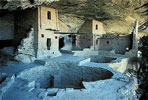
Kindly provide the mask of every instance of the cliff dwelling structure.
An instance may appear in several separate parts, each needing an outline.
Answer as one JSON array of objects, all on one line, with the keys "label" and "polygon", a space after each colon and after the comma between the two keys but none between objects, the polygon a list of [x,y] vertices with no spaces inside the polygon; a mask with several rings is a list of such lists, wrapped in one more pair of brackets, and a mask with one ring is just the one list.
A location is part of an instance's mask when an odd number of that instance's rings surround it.
[{"label": "cliff dwelling structure", "polygon": [[[132,78],[129,77],[127,70],[130,63],[131,59],[138,56],[138,20],[133,20],[133,30],[127,35],[118,35],[112,34],[107,32],[104,27],[104,23],[96,19],[83,19],[83,23],[77,27],[77,31],[72,31],[70,26],[59,17],[58,9],[51,6],[49,2],[35,4],[35,0],[30,0],[29,4],[25,2],[20,7],[15,5],[14,1],[6,2],[0,2],[0,100],[128,100],[136,100],[135,94],[135,84]],[[72,19],[69,23],[73,24]]]}]

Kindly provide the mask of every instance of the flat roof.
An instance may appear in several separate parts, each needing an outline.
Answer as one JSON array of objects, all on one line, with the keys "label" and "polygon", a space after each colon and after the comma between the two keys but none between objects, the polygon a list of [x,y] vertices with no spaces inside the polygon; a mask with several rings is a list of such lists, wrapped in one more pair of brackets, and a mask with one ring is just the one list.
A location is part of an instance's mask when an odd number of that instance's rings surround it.
[{"label": "flat roof", "polygon": [[82,34],[88,34],[90,33],[85,33],[73,32],[55,32],[55,34],[79,34],[77,35]]}]

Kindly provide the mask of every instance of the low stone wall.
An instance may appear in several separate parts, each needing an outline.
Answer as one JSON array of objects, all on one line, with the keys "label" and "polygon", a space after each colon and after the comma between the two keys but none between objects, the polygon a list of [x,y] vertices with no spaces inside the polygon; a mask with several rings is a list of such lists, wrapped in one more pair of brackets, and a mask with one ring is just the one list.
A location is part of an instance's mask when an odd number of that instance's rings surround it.
[{"label": "low stone wall", "polygon": [[74,52],[74,56],[87,57],[96,55],[107,56],[122,56],[124,55],[116,54],[114,52],[104,51],[99,50],[101,51],[96,51],[89,49],[85,49],[81,51],[72,51]]},{"label": "low stone wall", "polygon": [[14,82],[15,80],[15,76],[13,75],[14,76],[10,76],[5,79],[0,85],[0,100],[2,100],[3,95],[10,87]]}]

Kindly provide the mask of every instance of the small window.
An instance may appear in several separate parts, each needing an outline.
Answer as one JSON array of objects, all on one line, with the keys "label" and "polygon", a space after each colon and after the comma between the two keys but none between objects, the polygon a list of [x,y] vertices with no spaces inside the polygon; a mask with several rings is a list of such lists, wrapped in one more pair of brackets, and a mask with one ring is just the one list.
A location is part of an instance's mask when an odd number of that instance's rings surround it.
[{"label": "small window", "polygon": [[51,19],[51,12],[49,10],[47,13],[47,17],[50,21]]},{"label": "small window", "polygon": [[98,25],[96,23],[96,30],[98,30]]},{"label": "small window", "polygon": [[55,36],[55,39],[57,39],[57,36]]},{"label": "small window", "polygon": [[30,0],[30,3],[33,4],[34,4],[34,0]]},{"label": "small window", "polygon": [[107,41],[107,44],[109,44],[109,41]]},{"label": "small window", "polygon": [[73,36],[69,35],[67,36],[70,38]]},{"label": "small window", "polygon": [[41,34],[41,37],[44,38],[44,34]]},{"label": "small window", "polygon": [[98,43],[98,38],[96,41],[96,46]]}]

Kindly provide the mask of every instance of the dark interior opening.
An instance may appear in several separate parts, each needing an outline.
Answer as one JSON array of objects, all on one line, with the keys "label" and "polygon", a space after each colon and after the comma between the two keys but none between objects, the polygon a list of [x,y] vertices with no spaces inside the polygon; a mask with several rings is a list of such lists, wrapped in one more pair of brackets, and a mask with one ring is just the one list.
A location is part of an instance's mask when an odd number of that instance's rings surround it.
[{"label": "dark interior opening", "polygon": [[51,19],[51,12],[49,10],[47,13],[47,17],[50,21]]},{"label": "dark interior opening", "polygon": [[51,44],[51,39],[49,38],[47,38],[47,50],[50,50]]},{"label": "dark interior opening", "polygon": [[30,0],[30,3],[33,4],[34,4],[34,0]]},{"label": "dark interior opening", "polygon": [[65,37],[59,39],[59,50],[64,47],[65,43],[64,45],[64,38]]},{"label": "dark interior opening", "polygon": [[5,48],[3,47],[8,47],[13,46],[13,40],[0,40],[0,49]]},{"label": "dark interior opening", "polygon": [[98,30],[98,25],[96,23],[96,30]]},{"label": "dark interior opening", "polygon": [[109,44],[109,41],[107,41],[107,44]]},{"label": "dark interior opening", "polygon": [[41,34],[41,37],[44,38],[44,34]]},{"label": "dark interior opening", "polygon": [[76,35],[72,36],[72,46],[74,46],[75,48],[76,44],[76,36],[74,36]]}]

